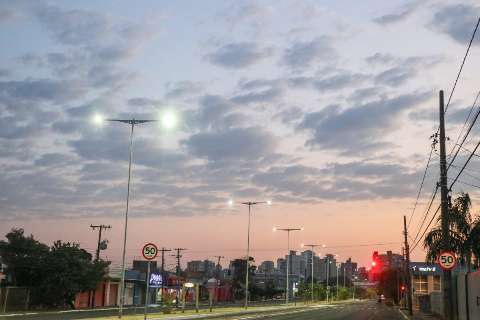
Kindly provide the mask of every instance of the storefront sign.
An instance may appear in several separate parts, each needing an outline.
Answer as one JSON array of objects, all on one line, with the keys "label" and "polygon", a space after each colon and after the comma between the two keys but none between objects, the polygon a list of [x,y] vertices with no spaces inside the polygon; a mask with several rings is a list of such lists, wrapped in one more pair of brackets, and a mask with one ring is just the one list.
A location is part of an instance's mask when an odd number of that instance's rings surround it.
[{"label": "storefront sign", "polygon": [[162,287],[163,283],[163,278],[161,274],[157,273],[151,273],[150,276],[149,286],[155,288]]}]

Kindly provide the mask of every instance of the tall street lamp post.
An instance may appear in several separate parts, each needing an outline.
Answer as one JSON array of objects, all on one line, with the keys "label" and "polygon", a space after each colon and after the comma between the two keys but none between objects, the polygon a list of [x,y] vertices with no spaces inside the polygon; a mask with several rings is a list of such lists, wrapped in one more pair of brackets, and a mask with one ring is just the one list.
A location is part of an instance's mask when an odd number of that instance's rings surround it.
[{"label": "tall street lamp post", "polygon": [[[133,119],[105,119],[100,115],[98,114],[94,116],[93,120],[95,124],[99,125],[103,123],[103,121],[116,122],[130,125],[129,161],[128,172],[127,192],[125,213],[124,232],[123,237],[122,260],[121,279],[119,312],[118,317],[122,319],[123,312],[125,289],[125,260],[127,237],[128,219],[130,196],[131,173],[132,169],[133,147],[133,137],[135,125],[138,125],[152,122],[156,122],[159,120],[144,120],[132,118]],[[165,113],[162,118],[162,125],[168,129],[172,128],[175,124],[175,116],[171,113]]]},{"label": "tall street lamp post", "polygon": [[320,245],[316,244],[302,244],[302,247],[310,247],[311,249],[311,300],[313,303],[314,299],[314,281],[313,277],[314,273],[314,248],[321,246],[324,248],[327,246],[324,244]]},{"label": "tall street lamp post", "polygon": [[158,121],[156,120],[139,120],[132,118],[134,119],[108,119],[105,121],[117,122],[127,124],[131,127],[130,133],[129,156],[128,176],[127,189],[126,207],[125,214],[124,231],[123,240],[121,277],[120,298],[120,302],[118,318],[122,318],[123,312],[124,299],[125,289],[125,259],[126,249],[127,235],[128,219],[129,207],[130,195],[131,173],[132,162],[133,152],[133,137],[135,125]]},{"label": "tall street lamp post", "polygon": [[326,285],[327,289],[326,296],[326,301],[328,305],[329,299],[329,292],[330,290],[329,285],[330,269],[330,265],[332,262],[330,259],[330,258],[327,254],[326,259],[326,264],[325,262],[326,268]]},{"label": "tall street lamp post", "polygon": [[274,227],[272,231],[283,231],[287,232],[287,259],[286,278],[286,304],[288,304],[289,300],[289,274],[290,254],[290,232],[295,231],[303,231],[303,228],[278,228]]},{"label": "tall street lamp post", "polygon": [[[240,204],[249,206],[248,207],[248,216],[247,237],[247,241],[246,264],[245,287],[245,299],[244,306],[246,310],[248,308],[249,290],[249,273],[250,251],[250,236],[251,214],[251,207],[255,205],[264,204],[270,205],[273,203],[269,200],[267,201],[256,201],[240,202]],[[228,204],[232,207],[234,203],[231,199]]]}]

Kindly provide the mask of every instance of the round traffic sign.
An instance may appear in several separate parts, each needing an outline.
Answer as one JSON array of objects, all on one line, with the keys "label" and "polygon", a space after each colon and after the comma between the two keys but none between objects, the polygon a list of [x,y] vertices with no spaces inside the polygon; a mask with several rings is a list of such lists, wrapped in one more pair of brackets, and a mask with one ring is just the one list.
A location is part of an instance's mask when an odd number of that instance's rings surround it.
[{"label": "round traffic sign", "polygon": [[438,258],[438,262],[442,269],[446,270],[450,270],[454,268],[456,265],[456,257],[454,253],[453,252],[445,251],[440,254]]},{"label": "round traffic sign", "polygon": [[155,244],[151,243],[146,243],[148,244],[145,244],[142,250],[142,254],[145,259],[150,260],[154,259],[157,255],[158,251],[158,249]]}]

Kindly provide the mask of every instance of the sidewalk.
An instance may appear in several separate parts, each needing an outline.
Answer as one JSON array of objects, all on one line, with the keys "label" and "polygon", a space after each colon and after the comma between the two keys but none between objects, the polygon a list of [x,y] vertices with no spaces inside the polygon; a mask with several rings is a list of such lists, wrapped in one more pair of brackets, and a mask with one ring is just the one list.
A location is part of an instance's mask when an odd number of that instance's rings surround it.
[{"label": "sidewalk", "polygon": [[409,316],[407,310],[399,309],[400,313],[404,316],[405,319],[414,320],[440,320],[441,318],[437,316],[431,314],[427,314],[419,312],[418,311],[414,312],[413,316]]}]

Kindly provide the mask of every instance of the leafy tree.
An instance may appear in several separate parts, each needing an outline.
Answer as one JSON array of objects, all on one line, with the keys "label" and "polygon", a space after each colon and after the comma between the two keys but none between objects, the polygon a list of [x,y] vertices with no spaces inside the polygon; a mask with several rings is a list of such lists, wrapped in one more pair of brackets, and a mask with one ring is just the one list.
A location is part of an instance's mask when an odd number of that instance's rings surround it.
[{"label": "leafy tree", "polygon": [[470,271],[472,264],[472,255],[476,257],[476,263],[478,267],[478,257],[480,257],[480,217],[473,217],[470,212],[471,208],[471,200],[468,193],[463,193],[453,201],[453,205],[449,205],[448,223],[450,240],[447,248],[444,248],[440,216],[438,220],[437,226],[427,233],[424,242],[424,248],[427,249],[427,261],[431,262],[435,262],[441,252],[446,249],[455,252],[458,256],[461,264],[467,266],[467,270]]},{"label": "leafy tree", "polygon": [[32,290],[32,304],[57,307],[72,306],[76,293],[95,289],[105,274],[109,263],[102,260],[93,261],[92,255],[74,243],[64,243],[57,240],[51,248],[34,239],[32,235],[25,237],[23,229],[14,229],[6,235],[7,241],[0,241],[0,254],[7,265],[7,272],[12,276],[14,285],[21,286],[29,286]]},{"label": "leafy tree", "polygon": [[49,252],[49,247],[34,239],[32,235],[28,236],[24,236],[24,230],[20,228],[15,228],[5,235],[7,240],[8,241],[0,240],[0,255],[3,261],[7,266],[7,272],[12,276],[12,285],[17,286],[34,286],[38,284],[46,258]]},{"label": "leafy tree", "polygon": [[388,299],[398,303],[398,296],[399,284],[400,284],[399,280],[400,274],[399,270],[395,269],[387,269],[379,274],[379,281],[377,286],[377,290],[378,294],[382,294]]},{"label": "leafy tree", "polygon": [[[232,286],[234,291],[234,295],[236,299],[241,299],[245,297],[245,289],[246,267],[247,267],[245,259],[235,259],[232,263],[233,270],[232,279]],[[250,264],[249,271],[249,290],[252,294],[253,282],[253,275],[256,267]],[[254,261],[253,257],[249,257],[250,262]]]},{"label": "leafy tree", "polygon": [[75,243],[56,241],[50,250],[50,253],[45,262],[43,280],[37,288],[41,294],[38,298],[42,304],[59,307],[63,307],[67,305],[73,307],[73,302],[77,293],[95,289],[97,285],[105,275],[108,263],[101,260],[97,261],[92,261],[92,255],[80,247]]},{"label": "leafy tree", "polygon": [[[298,291],[299,296],[300,296],[305,300],[311,300],[311,293],[312,291],[311,282],[307,280],[306,282],[302,282],[299,284]],[[326,287],[317,283],[318,282],[314,282],[313,290],[314,298],[315,301],[324,300],[326,300]]]}]

